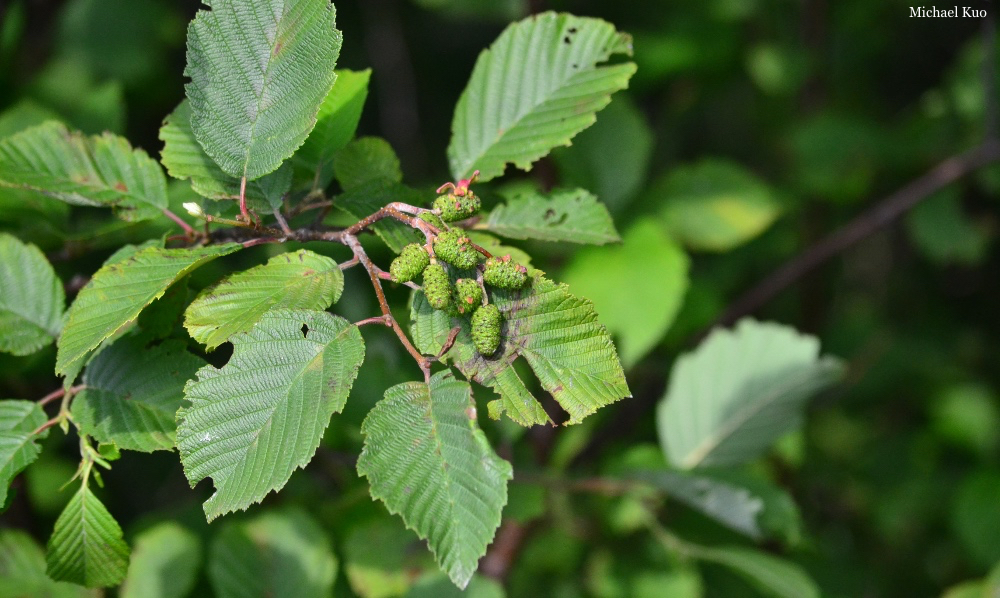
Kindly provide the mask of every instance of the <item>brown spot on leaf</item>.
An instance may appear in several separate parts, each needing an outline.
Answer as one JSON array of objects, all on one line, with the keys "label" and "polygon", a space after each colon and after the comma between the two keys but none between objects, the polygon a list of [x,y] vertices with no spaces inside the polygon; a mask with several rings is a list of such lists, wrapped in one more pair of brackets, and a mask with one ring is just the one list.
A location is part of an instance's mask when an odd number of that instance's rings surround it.
[{"label": "brown spot on leaf", "polygon": [[126,184],[121,181],[119,181],[115,183],[114,188],[119,191],[124,192],[128,192],[128,188]]}]

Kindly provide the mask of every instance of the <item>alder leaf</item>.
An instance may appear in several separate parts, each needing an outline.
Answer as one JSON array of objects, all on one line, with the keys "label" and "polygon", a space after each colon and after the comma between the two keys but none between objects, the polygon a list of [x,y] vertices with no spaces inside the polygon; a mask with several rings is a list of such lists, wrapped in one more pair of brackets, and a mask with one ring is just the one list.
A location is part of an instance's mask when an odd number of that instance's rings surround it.
[{"label": "alder leaf", "polygon": [[681,357],[675,362],[666,394],[657,409],[657,423],[661,444],[669,461],[676,467],[684,469],[710,465],[734,465],[755,459],[783,435],[801,424],[806,403],[816,393],[835,383],[843,374],[844,366],[835,358],[819,356],[819,341],[786,326],[744,319],[732,330],[716,329],[696,350]]},{"label": "alder leaf", "polygon": [[216,491],[203,506],[208,520],[261,501],[270,491],[282,488],[294,470],[305,466],[311,459],[333,414],[342,411],[366,349],[358,328],[342,318],[325,312],[298,310],[274,310],[266,313],[250,331],[233,337],[233,356],[221,370],[209,365],[197,371],[197,379],[189,382],[185,389],[185,398],[191,405],[178,411],[177,443],[186,476],[192,485],[212,476]]},{"label": "alder leaf", "polygon": [[46,416],[36,401],[4,400],[0,402],[0,509],[6,504],[8,489],[15,476],[36,460],[41,452],[41,448],[35,441],[47,437],[47,430],[37,435],[33,432],[46,422]]},{"label": "alder leaf", "polygon": [[555,146],[568,145],[575,135],[595,122],[595,114],[609,103],[611,94],[626,87],[636,68],[633,62],[599,66],[614,55],[632,53],[630,36],[616,31],[613,25],[598,19],[548,12],[511,24],[488,49],[480,54],[469,81],[456,106],[448,155],[452,174],[457,179],[466,178],[475,170],[480,170],[480,179],[486,181],[501,175],[509,162],[526,171]]},{"label": "alder leaf", "polygon": [[293,309],[324,310],[339,299],[343,289],[343,276],[337,263],[332,259],[307,250],[301,250],[272,257],[267,263],[233,275],[200,293],[185,312],[185,326],[193,339],[204,344],[210,350],[229,340],[235,334],[248,331],[269,310],[283,308]]},{"label": "alder leaf", "polygon": [[0,351],[22,356],[31,354],[54,341],[60,332],[65,302],[63,286],[45,256],[36,246],[23,243],[12,235],[0,232],[0,326]]},{"label": "alder leaf", "polygon": [[692,547],[692,556],[698,559],[724,565],[741,575],[766,594],[780,598],[819,598],[821,594],[816,584],[799,565],[758,550],[742,547]]},{"label": "alder leaf", "polygon": [[493,209],[482,227],[493,233],[510,238],[569,242],[600,245],[621,240],[606,207],[585,189],[555,191],[548,195],[533,192],[518,194],[508,198],[507,202]]},{"label": "alder leaf", "polygon": [[142,309],[161,296],[179,278],[217,257],[230,254],[242,248],[240,244],[226,244],[186,249],[165,249],[158,247],[147,247],[122,260],[111,261],[96,272],[91,280],[80,292],[68,311],[58,346],[56,373],[62,375],[72,371],[75,364],[83,359],[103,341],[111,336],[123,326],[136,318]]},{"label": "alder leaf", "polygon": [[191,129],[208,155],[229,175],[254,180],[277,169],[305,140],[315,125],[317,112],[337,78],[334,69],[341,47],[342,35],[335,27],[335,7],[327,0],[258,0],[252,3],[233,0],[205,0],[211,10],[200,10],[188,28],[186,75],[192,79],[184,88],[191,105]]},{"label": "alder leaf", "polygon": [[391,146],[385,139],[378,137],[363,137],[352,141],[335,154],[333,164],[333,172],[344,191],[355,191],[373,182],[400,183],[403,178],[399,159]]},{"label": "alder leaf", "polygon": [[165,521],[143,532],[136,538],[127,575],[119,594],[123,598],[182,598],[189,594],[195,583],[201,563],[201,543],[197,535],[173,521]]},{"label": "alder leaf", "polygon": [[246,522],[226,525],[216,537],[210,549],[208,575],[217,598],[323,598],[331,595],[338,563],[328,540],[319,523],[303,512],[295,510],[268,513]]},{"label": "alder leaf", "polygon": [[126,575],[129,559],[129,549],[123,538],[122,530],[111,514],[84,483],[70,500],[57,520],[47,548],[47,573],[53,580],[70,582],[90,587],[107,587],[119,585]]},{"label": "alder leaf", "polygon": [[338,70],[336,82],[324,100],[318,112],[316,125],[304,143],[294,155],[292,159],[295,169],[296,180],[308,183],[306,187],[314,189],[325,189],[333,179],[333,158],[337,151],[346,146],[354,137],[367,96],[371,69],[362,71]]},{"label": "alder leaf", "polygon": [[[205,152],[196,139],[190,125],[191,109],[188,100],[183,100],[171,114],[167,116],[159,132],[159,138],[165,143],[161,153],[161,160],[168,173],[175,178],[190,181],[193,190],[201,196],[215,200],[238,200],[242,180],[224,172]],[[273,172],[246,184],[245,196],[250,208],[260,212],[269,212],[281,207],[284,195],[289,191],[292,180],[292,167],[284,165]]]},{"label": "alder leaf", "polygon": [[203,360],[188,352],[184,342],[179,340],[168,340],[149,348],[137,337],[126,337],[118,340],[95,356],[87,365],[83,379],[86,388],[73,398],[72,411],[74,420],[85,433],[104,443],[113,443],[122,449],[150,452],[157,450],[173,450],[175,443],[176,428],[175,417],[182,401],[184,385],[205,364]]},{"label": "alder leaf", "polygon": [[518,290],[491,289],[490,301],[497,305],[504,317],[500,347],[494,356],[484,357],[477,352],[472,342],[468,319],[461,318],[446,321],[430,307],[420,292],[413,298],[411,308],[414,336],[421,351],[432,354],[439,350],[453,325],[462,326],[454,345],[447,355],[465,376],[496,391],[501,397],[487,404],[490,417],[497,419],[504,413],[522,425],[552,423],[541,405],[531,394],[511,364],[519,357],[524,357],[541,383],[569,415],[569,424],[578,423],[601,407],[631,395],[616,350],[606,329],[599,322],[590,301],[571,295],[565,285],[557,284],[543,277],[539,271],[533,271],[526,288]]},{"label": "alder leaf", "polygon": [[166,180],[158,163],[140,149],[133,149],[125,139],[109,133],[88,137],[78,132],[71,132],[61,123],[51,121],[22,131],[0,141],[0,185],[32,190],[77,205],[115,208],[118,215],[126,221],[136,221],[160,216],[167,205]]},{"label": "alder leaf", "polygon": [[[357,187],[336,197],[334,205],[354,218],[360,220],[372,214],[391,202],[399,201],[419,206],[427,200],[422,193],[412,188],[380,178]],[[407,244],[416,242],[423,243],[424,237],[416,230],[394,219],[387,218],[377,222],[371,227],[374,231],[392,251],[399,253]]]},{"label": "alder leaf", "polygon": [[507,499],[507,482],[513,477],[510,464],[496,455],[479,426],[469,383],[455,380],[451,372],[440,372],[432,377],[429,384],[414,382],[400,384],[387,389],[384,398],[369,413],[362,425],[365,441],[357,466],[359,474],[368,478],[372,496],[384,502],[390,512],[400,515],[408,526],[426,540],[438,563],[456,585],[464,588],[472,577],[501,520],[501,511]]}]

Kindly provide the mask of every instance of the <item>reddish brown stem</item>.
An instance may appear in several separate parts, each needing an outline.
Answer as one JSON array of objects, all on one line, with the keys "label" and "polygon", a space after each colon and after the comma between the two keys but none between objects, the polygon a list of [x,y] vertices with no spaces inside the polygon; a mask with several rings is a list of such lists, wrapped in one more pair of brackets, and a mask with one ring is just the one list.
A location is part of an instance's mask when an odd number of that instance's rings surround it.
[{"label": "reddish brown stem", "polygon": [[[43,407],[52,402],[61,399],[67,392],[65,388],[60,388],[45,396],[38,400],[38,404]],[[81,385],[74,386],[69,389],[70,395],[75,394],[87,387],[81,384]]]},{"label": "reddish brown stem", "polygon": [[163,208],[162,213],[181,227],[188,239],[194,239],[196,235],[196,231],[176,214],[167,208]]},{"label": "reddish brown stem", "polygon": [[58,424],[63,418],[56,416],[43,424],[36,429],[32,432],[32,436],[37,435],[51,427]]},{"label": "reddish brown stem", "polygon": [[239,198],[239,205],[242,217],[248,223],[253,222],[248,212],[246,200],[246,189],[247,179],[244,175],[241,179]]}]

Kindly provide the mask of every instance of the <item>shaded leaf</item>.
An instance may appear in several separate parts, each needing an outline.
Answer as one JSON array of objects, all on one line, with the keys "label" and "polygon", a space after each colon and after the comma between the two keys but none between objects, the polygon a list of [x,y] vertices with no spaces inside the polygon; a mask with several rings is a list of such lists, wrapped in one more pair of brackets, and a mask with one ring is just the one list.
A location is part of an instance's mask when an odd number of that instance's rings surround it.
[{"label": "shaded leaf", "polygon": [[339,299],[343,288],[343,276],[337,263],[332,259],[307,250],[300,250],[272,257],[267,263],[230,276],[214,286],[205,289],[191,304],[185,312],[185,325],[192,338],[212,349],[227,341],[236,334],[248,331],[269,310],[281,308],[315,310],[324,310]]},{"label": "shaded leaf", "polygon": [[990,236],[985,227],[969,218],[964,212],[956,188],[950,187],[920,202],[906,217],[906,228],[912,241],[925,257],[936,263],[943,264],[961,264],[974,265],[980,263],[986,255],[990,244]]},{"label": "shaded leaf", "polygon": [[87,137],[77,132],[71,132],[60,122],[48,122],[0,140],[0,184],[40,192],[75,205],[115,207],[118,215],[129,222],[160,216],[167,204],[166,181],[160,166],[141,149],[133,149],[125,139],[108,133],[99,136]]},{"label": "shaded leaf", "polygon": [[352,141],[335,154],[333,165],[334,174],[344,191],[353,191],[363,188],[370,183],[400,183],[403,179],[399,160],[391,146],[385,139],[378,137],[363,137]]},{"label": "shaded leaf", "polygon": [[36,401],[4,400],[0,402],[0,509],[6,504],[8,489],[15,476],[36,460],[41,452],[41,448],[35,441],[48,436],[47,430],[35,436],[34,431],[46,422],[47,417]]},{"label": "shaded leaf", "polygon": [[426,557],[426,552],[421,549],[416,538],[396,519],[385,515],[352,527],[342,546],[345,574],[353,592],[363,598],[387,598],[404,595],[413,582],[411,571],[422,564],[415,558]]},{"label": "shaded leaf", "polygon": [[504,598],[506,594],[502,586],[495,580],[478,575],[474,575],[465,589],[461,590],[451,583],[447,577],[438,573],[430,573],[422,576],[405,595],[406,598]]},{"label": "shaded leaf", "polygon": [[509,162],[525,170],[556,146],[568,145],[572,137],[595,122],[595,113],[609,104],[611,93],[625,88],[636,67],[633,63],[597,66],[617,54],[631,54],[631,37],[616,31],[613,25],[598,19],[546,12],[509,25],[491,46],[480,54],[469,81],[456,106],[448,155],[452,174],[456,179],[467,178],[477,168],[483,181],[500,176]]},{"label": "shaded leaf", "polygon": [[447,355],[465,376],[496,391],[501,398],[488,404],[489,416],[497,420],[504,413],[522,425],[551,423],[538,401],[532,396],[512,365],[519,355],[525,358],[542,385],[569,414],[569,423],[577,423],[601,407],[631,395],[615,349],[606,329],[600,324],[590,301],[570,295],[566,286],[554,283],[535,270],[525,288],[518,290],[492,289],[490,298],[504,316],[500,348],[492,357],[483,357],[474,349],[467,319],[446,320],[427,304],[421,293],[417,293],[410,306],[415,340],[422,351],[434,354],[444,342],[452,325],[461,325],[461,330],[453,347]]},{"label": "shaded leaf", "polygon": [[111,514],[89,489],[85,481],[57,519],[54,530],[47,547],[47,573],[52,579],[71,582],[90,587],[108,587],[118,585],[125,577],[129,560],[129,549],[123,539],[121,529]]},{"label": "shaded leaf", "polygon": [[0,596],[15,598],[32,598],[36,597],[55,598],[80,598],[88,596],[97,596],[95,592],[72,584],[54,581],[47,576],[45,555],[42,549],[29,534],[21,530],[7,528],[0,530]]},{"label": "shaded leaf", "polygon": [[0,351],[20,355],[28,355],[53,342],[60,332],[65,301],[63,286],[45,256],[36,246],[23,243],[11,235],[0,232],[0,326]]},{"label": "shaded leaf", "polygon": [[650,190],[649,194],[662,204],[661,215],[673,236],[693,249],[720,252],[732,249],[756,237],[770,226],[780,213],[781,209],[770,187],[763,181],[737,164],[719,160],[704,160],[695,164],[673,169]]},{"label": "shaded leaf", "polygon": [[572,145],[555,149],[552,154],[559,169],[563,184],[585,188],[595,194],[611,213],[617,214],[627,207],[645,182],[653,150],[653,135],[642,114],[627,94],[617,94],[612,101],[599,115],[595,123],[574,137]]},{"label": "shaded leaf", "polygon": [[307,139],[292,158],[295,168],[296,181],[308,182],[309,187],[316,189],[325,189],[333,179],[333,156],[349,143],[355,134],[368,92],[371,68],[363,71],[337,70],[337,78],[335,83],[321,105],[317,117],[317,123]]},{"label": "shaded leaf", "polygon": [[186,476],[192,485],[211,476],[217,490],[203,506],[208,520],[261,501],[270,491],[282,488],[294,470],[305,466],[310,461],[333,414],[342,410],[364,356],[364,343],[356,326],[330,313],[300,310],[274,310],[265,314],[254,328],[233,338],[233,358],[221,369],[206,365],[185,388],[185,398],[191,405],[178,413],[177,444]]},{"label": "shaded leaf", "polygon": [[507,481],[513,477],[510,464],[496,455],[478,425],[470,384],[456,380],[450,372],[438,372],[428,384],[413,382],[394,386],[387,390],[384,398],[369,413],[362,426],[365,443],[357,465],[359,474],[368,478],[372,496],[384,502],[390,512],[400,515],[409,527],[426,540],[438,563],[456,585],[463,588],[469,583],[500,522],[501,511],[507,499]]},{"label": "shaded leaf", "polygon": [[158,247],[147,247],[122,260],[108,263],[95,273],[92,279],[80,292],[68,311],[62,335],[59,339],[56,369],[56,374],[66,374],[103,341],[111,336],[124,325],[136,318],[142,309],[161,296],[179,278],[215,258],[232,253],[242,248],[240,244],[230,244],[182,249],[165,249]]},{"label": "shaded leaf", "polygon": [[[159,138],[165,143],[161,153],[162,163],[172,177],[191,181],[192,190],[204,197],[215,200],[238,200],[241,183],[240,178],[225,173],[206,153],[195,137],[190,125],[191,107],[189,101],[183,100],[165,120],[159,131]],[[247,183],[244,195],[250,208],[260,212],[270,212],[281,206],[284,195],[289,191],[292,180],[292,170],[290,166],[283,166],[269,174]]]},{"label": "shaded leaf", "polygon": [[[368,216],[391,202],[398,201],[416,205],[424,203],[426,198],[419,191],[398,183],[391,183],[384,179],[376,179],[336,197],[334,205],[359,220]],[[423,235],[414,229],[388,217],[377,222],[371,227],[393,252],[399,253],[407,244],[417,242],[423,243],[424,239]]]},{"label": "shaded leaf", "polygon": [[168,521],[154,526],[137,536],[127,574],[119,594],[123,598],[184,598],[194,586],[201,563],[201,542],[195,534],[176,523]]},{"label": "shaded leaf", "polygon": [[291,510],[264,514],[247,522],[225,526],[211,546],[208,567],[209,578],[217,598],[266,598],[276,596],[284,598],[323,598],[331,594],[338,564],[330,544],[317,521],[301,511]]},{"label": "shaded leaf", "polygon": [[657,408],[657,423],[660,440],[669,461],[675,466],[686,469],[701,466],[743,463],[759,456],[784,434],[800,425],[806,403],[816,393],[831,385],[841,377],[844,368],[836,358],[819,356],[819,343],[816,338],[800,334],[790,327],[744,319],[732,330],[717,329],[694,351],[679,358],[672,371],[666,395]]},{"label": "shaded leaf", "polygon": [[182,403],[184,385],[205,362],[187,351],[184,341],[171,340],[149,347],[139,338],[128,337],[120,339],[94,357],[87,365],[83,379],[86,388],[74,397],[72,405],[73,418],[85,433],[102,442],[112,442],[123,449],[147,452],[158,450],[173,450],[175,443],[176,430],[175,415]]},{"label": "shaded leaf", "polygon": [[713,548],[701,547],[693,554],[696,558],[721,564],[740,574],[766,594],[780,598],[820,598],[820,592],[815,583],[801,567],[793,563],[754,549],[739,547],[725,547]]},{"label": "shaded leaf", "polygon": [[191,128],[206,153],[229,175],[254,180],[277,169],[305,140],[316,123],[317,111],[336,80],[334,69],[340,50],[343,36],[335,27],[335,9],[328,0],[263,0],[249,4],[232,0],[212,0],[206,3],[212,10],[200,10],[188,28],[186,75],[192,79],[184,88],[191,105]]},{"label": "shaded leaf", "polygon": [[618,346],[622,360],[626,367],[634,365],[657,345],[672,325],[682,304],[688,288],[689,259],[677,243],[664,233],[661,226],[650,218],[643,218],[627,231],[622,246],[595,249],[587,248],[575,254],[562,277],[573,292],[592,301],[601,321],[618,339]]},{"label": "shaded leaf", "polygon": [[494,208],[482,226],[493,233],[510,238],[583,243],[600,245],[621,240],[606,207],[587,191],[582,189],[555,191],[548,195],[529,193],[515,195],[508,198],[507,202]]}]

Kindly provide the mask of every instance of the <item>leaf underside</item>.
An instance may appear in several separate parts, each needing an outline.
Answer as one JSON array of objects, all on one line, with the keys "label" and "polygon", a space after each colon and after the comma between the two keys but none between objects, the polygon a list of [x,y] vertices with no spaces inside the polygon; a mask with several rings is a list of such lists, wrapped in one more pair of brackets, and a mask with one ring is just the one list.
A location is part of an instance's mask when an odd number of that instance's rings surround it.
[{"label": "leaf underside", "polygon": [[716,330],[693,352],[679,358],[672,372],[666,396],[658,407],[657,420],[661,442],[670,462],[677,467],[687,469],[699,466],[739,464],[756,458],[781,436],[801,423],[805,404],[814,394],[836,382],[843,373],[843,365],[832,357],[819,357],[819,340],[781,325],[744,319],[732,330]]},{"label": "leaf underside", "polygon": [[494,356],[484,357],[477,352],[472,342],[469,324],[466,319],[450,319],[442,312],[431,309],[421,293],[414,294],[411,310],[414,339],[421,351],[432,355],[439,351],[453,325],[461,325],[461,330],[447,356],[465,376],[496,391],[501,398],[488,404],[489,415],[496,420],[504,413],[522,425],[551,424],[550,418],[511,365],[518,356],[525,358],[542,385],[570,416],[568,423],[578,423],[601,407],[631,395],[615,348],[607,331],[599,322],[590,302],[570,294],[566,286],[552,282],[536,271],[522,290],[492,289],[491,302],[498,306],[504,318],[500,347]]},{"label": "leaf underside", "polygon": [[452,173],[456,180],[468,177],[475,170],[480,170],[480,179],[485,181],[502,175],[507,162],[527,171],[533,162],[546,155],[553,147],[569,144],[572,137],[595,122],[595,114],[609,103],[611,94],[626,87],[636,67],[633,63],[597,66],[617,54],[631,54],[631,37],[616,31],[613,25],[598,19],[546,12],[510,25],[489,48],[480,54],[469,81],[456,106],[448,155]]},{"label": "leaf underside", "polygon": [[450,372],[440,372],[432,377],[430,384],[411,382],[394,386],[387,390],[384,398],[369,413],[362,426],[365,442],[357,467],[359,474],[368,478],[372,496],[384,502],[391,513],[400,514],[408,526],[426,540],[439,565],[459,587],[466,587],[500,522],[501,511],[507,499],[507,482],[513,477],[510,464],[496,455],[477,423],[476,409],[468,383],[456,380]]},{"label": "leaf underside", "polygon": [[334,68],[340,51],[342,35],[335,27],[335,10],[329,0],[260,0],[253,2],[230,0],[205,0],[211,10],[200,10],[188,28],[186,75],[192,79],[185,87],[192,111],[191,128],[205,151],[229,175],[254,180],[277,169],[304,141],[316,123],[316,114],[336,79]]},{"label": "leaf underside", "polygon": [[269,492],[282,488],[294,470],[309,463],[333,414],[342,410],[364,356],[364,343],[357,327],[337,316],[324,312],[300,310],[276,310],[266,313],[250,331],[233,337],[234,355],[222,369],[206,365],[185,388],[185,398],[191,405],[178,413],[177,444],[186,476],[192,485],[211,476],[217,490],[203,506],[208,520],[261,501]]}]

